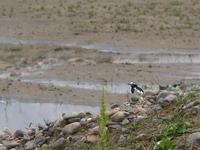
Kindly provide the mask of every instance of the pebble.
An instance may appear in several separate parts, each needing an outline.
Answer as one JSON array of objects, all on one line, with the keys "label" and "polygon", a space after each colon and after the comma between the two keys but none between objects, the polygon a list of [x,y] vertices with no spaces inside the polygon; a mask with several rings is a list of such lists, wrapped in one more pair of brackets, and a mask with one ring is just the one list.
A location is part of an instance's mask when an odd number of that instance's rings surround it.
[{"label": "pebble", "polygon": [[182,110],[183,108],[183,110],[188,109],[195,106],[200,105],[200,101],[198,100],[194,101],[193,101],[189,103],[184,106],[183,106]]},{"label": "pebble", "polygon": [[86,141],[93,144],[96,144],[98,139],[97,135],[93,134],[89,135],[86,136]]},{"label": "pebble", "polygon": [[190,134],[188,138],[188,142],[189,144],[193,144],[198,142],[200,145],[200,132],[198,132]]},{"label": "pebble", "polygon": [[127,116],[126,112],[122,111],[119,111],[117,112],[113,115],[111,116],[111,120],[117,122],[121,122],[124,118],[125,120],[126,115]]},{"label": "pebble", "polygon": [[65,138],[62,137],[60,138],[59,139],[55,141],[50,145],[52,149],[59,150],[64,148],[66,143],[66,142]]},{"label": "pebble", "polygon": [[122,122],[121,124],[124,125],[126,125],[130,123],[130,121],[129,120],[125,118]]},{"label": "pebble", "polygon": [[63,133],[66,134],[73,134],[77,132],[81,129],[81,125],[80,122],[75,122],[70,124],[69,124],[65,126],[62,130]]},{"label": "pebble", "polygon": [[24,136],[24,132],[20,130],[16,130],[14,134],[14,138],[20,138]]}]

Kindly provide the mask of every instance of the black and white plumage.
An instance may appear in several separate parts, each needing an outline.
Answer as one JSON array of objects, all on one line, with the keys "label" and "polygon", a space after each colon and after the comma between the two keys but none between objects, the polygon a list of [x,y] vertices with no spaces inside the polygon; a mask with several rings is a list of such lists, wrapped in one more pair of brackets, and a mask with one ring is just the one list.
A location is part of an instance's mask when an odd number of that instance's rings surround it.
[{"label": "black and white plumage", "polygon": [[135,83],[131,81],[129,84],[131,87],[131,93],[135,94],[134,93],[136,92],[140,95],[142,96],[144,93],[143,89],[141,88]]}]

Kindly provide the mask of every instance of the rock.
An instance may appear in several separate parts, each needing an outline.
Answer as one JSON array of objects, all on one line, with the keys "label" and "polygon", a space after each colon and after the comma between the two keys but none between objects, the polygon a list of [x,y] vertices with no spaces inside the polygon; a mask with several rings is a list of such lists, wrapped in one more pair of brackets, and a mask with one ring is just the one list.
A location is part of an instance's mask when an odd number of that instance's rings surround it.
[{"label": "rock", "polygon": [[159,90],[165,90],[169,87],[167,85],[159,85]]},{"label": "rock", "polygon": [[162,98],[162,97],[158,99],[158,104],[163,105],[169,104],[169,103],[173,101],[178,97],[175,95],[171,95],[173,94],[169,95],[164,98]]},{"label": "rock", "polygon": [[64,149],[64,148],[66,144],[66,142],[65,138],[62,137],[52,143],[51,145],[50,143],[51,148],[57,150]]},{"label": "rock", "polygon": [[82,118],[80,121],[80,123],[82,126],[87,124],[87,119],[86,118]]},{"label": "rock", "polygon": [[109,112],[107,112],[107,116],[109,116],[109,117],[118,112],[119,110],[120,112],[120,108],[115,108],[113,109]]},{"label": "rock", "polygon": [[89,129],[89,134],[98,134],[99,132],[99,127],[97,126],[91,129]]},{"label": "rock", "polygon": [[128,134],[132,131],[130,129],[126,128],[122,128],[121,130],[123,134]]},{"label": "rock", "polygon": [[158,100],[162,98],[166,98],[168,95],[172,94],[168,91],[162,91],[158,94],[157,99]]},{"label": "rock", "polygon": [[108,128],[113,129],[120,130],[121,129],[121,125],[120,124],[117,124],[113,125],[109,125]]},{"label": "rock", "polygon": [[145,102],[149,101],[151,103],[155,103],[156,99],[156,97],[154,96],[146,96],[145,98],[144,96]]},{"label": "rock", "polygon": [[183,106],[182,110],[183,108],[183,110],[188,109],[195,106],[200,105],[200,101],[198,100],[194,101],[193,101],[189,103],[184,106]]},{"label": "rock", "polygon": [[36,136],[34,140],[34,144],[37,146],[39,146],[43,145],[46,141],[46,137],[42,135],[37,135],[39,136]]},{"label": "rock", "polygon": [[69,119],[68,119],[67,123],[80,122],[80,118],[71,118]]},{"label": "rock", "polygon": [[40,131],[36,131],[35,138],[32,140],[28,139],[30,140],[25,144],[24,149],[27,150],[31,150],[35,148],[35,147],[39,147],[43,145],[48,139],[48,137],[43,136],[43,135]]},{"label": "rock", "polygon": [[27,132],[26,132],[29,136],[33,136],[35,133],[35,129],[32,129],[31,128],[27,129]]},{"label": "rock", "polygon": [[92,123],[90,122],[96,121],[96,118],[87,118],[87,123]]},{"label": "rock", "polygon": [[117,104],[112,104],[111,107],[111,109],[119,108],[120,106]]},{"label": "rock", "polygon": [[134,105],[135,104],[139,101],[140,97],[138,96],[132,96],[130,100],[130,104]]},{"label": "rock", "polygon": [[132,122],[133,121],[137,118],[137,116],[132,114],[128,116],[127,119]]},{"label": "rock", "polygon": [[93,134],[89,135],[86,136],[86,141],[93,144],[96,144],[98,139],[97,135]]},{"label": "rock", "polygon": [[59,127],[64,127],[66,124],[66,122],[64,118],[62,117],[58,119],[57,119],[53,126],[54,128]]},{"label": "rock", "polygon": [[119,111],[117,112],[113,115],[111,116],[111,120],[117,122],[121,122],[124,118],[125,120],[125,118],[127,115],[127,113],[123,111]]},{"label": "rock", "polygon": [[169,101],[167,102],[171,102],[177,99],[177,96],[172,94],[170,95],[169,95],[164,99],[166,99]]},{"label": "rock", "polygon": [[3,132],[4,136],[8,137],[12,137],[12,133],[10,129],[6,128],[2,130],[4,131]]},{"label": "rock", "polygon": [[146,134],[142,133],[140,134],[135,138],[138,140],[142,140],[140,141],[144,140],[147,140],[148,138],[148,136]]},{"label": "rock", "polygon": [[153,98],[156,94],[152,91],[148,90],[145,90],[143,96],[144,97],[152,97],[153,95]]},{"label": "rock", "polygon": [[73,134],[77,132],[79,129],[80,131],[81,126],[80,122],[76,122],[69,124],[65,126],[62,130],[63,133],[66,134]]},{"label": "rock", "polygon": [[94,122],[90,122],[92,123],[87,123],[87,127],[89,128],[93,128],[96,127],[96,123]]},{"label": "rock", "polygon": [[125,118],[122,122],[121,124],[124,125],[126,125],[130,123],[128,119]]},{"label": "rock", "polygon": [[16,141],[10,141],[4,140],[6,141],[2,141],[2,144],[6,147],[8,148],[6,149],[10,149],[20,145],[21,144]]},{"label": "rock", "polygon": [[120,145],[124,143],[123,142],[127,139],[126,138],[124,135],[120,135],[118,142]]},{"label": "rock", "polygon": [[106,124],[107,126],[112,125],[119,125],[120,123],[119,122],[115,122],[108,120]]},{"label": "rock", "polygon": [[24,136],[24,132],[21,130],[16,130],[14,134],[14,138],[22,138]]},{"label": "rock", "polygon": [[34,140],[30,140],[32,141],[29,141],[25,144],[24,149],[27,150],[31,150],[35,148],[37,146],[34,144]]},{"label": "rock", "polygon": [[7,150],[7,148],[1,144],[0,145],[0,150]]},{"label": "rock", "polygon": [[84,113],[73,113],[71,114],[63,114],[63,119],[67,120],[73,118],[81,118],[85,117],[86,114]]},{"label": "rock", "polygon": [[199,143],[200,145],[200,132],[195,132],[197,133],[193,133],[189,135],[188,140],[189,145],[190,144]]}]

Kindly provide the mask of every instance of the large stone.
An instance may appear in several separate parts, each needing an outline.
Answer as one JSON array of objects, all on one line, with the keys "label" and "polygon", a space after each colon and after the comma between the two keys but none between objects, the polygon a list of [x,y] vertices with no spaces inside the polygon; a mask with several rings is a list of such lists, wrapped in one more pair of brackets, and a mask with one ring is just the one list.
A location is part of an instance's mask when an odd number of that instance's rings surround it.
[{"label": "large stone", "polygon": [[118,138],[118,142],[120,145],[123,144],[126,139],[127,138],[123,135],[120,135],[119,140]]},{"label": "large stone", "polygon": [[200,101],[198,100],[194,101],[193,101],[189,103],[184,106],[183,107],[184,110],[187,109],[191,108],[195,106],[200,105]]},{"label": "large stone", "polygon": [[121,107],[117,104],[112,104],[110,108],[113,109]]},{"label": "large stone", "polygon": [[135,104],[139,101],[140,97],[138,96],[133,95],[130,99],[130,104],[134,105]]},{"label": "large stone", "polygon": [[9,149],[13,148],[20,145],[21,144],[16,141],[10,141],[4,140],[6,141],[2,141],[2,144],[8,148]]},{"label": "large stone", "polygon": [[46,137],[42,135],[37,135],[39,136],[36,136],[34,140],[34,144],[37,146],[39,146],[43,145],[46,141]]},{"label": "large stone", "polygon": [[7,148],[1,144],[0,145],[0,150],[7,150]]},{"label": "large stone", "polygon": [[119,110],[120,112],[120,108],[118,107],[113,109],[109,112],[107,112],[107,116],[109,116],[109,117],[118,112]]},{"label": "large stone", "polygon": [[189,135],[188,140],[189,145],[190,144],[199,143],[200,145],[200,132],[195,132],[197,133],[193,133]]},{"label": "large stone", "polygon": [[97,126],[91,129],[89,129],[89,134],[98,134],[99,132],[99,127]]},{"label": "large stone", "polygon": [[110,129],[121,130],[121,128],[122,128],[120,124],[116,124],[112,125],[108,125],[109,130]]},{"label": "large stone", "polygon": [[127,115],[127,113],[123,111],[119,111],[117,112],[113,115],[111,116],[111,120],[116,122],[120,122],[125,119],[125,118]]},{"label": "large stone", "polygon": [[20,138],[24,136],[24,132],[21,130],[16,130],[14,134],[14,138]]},{"label": "large stone", "polygon": [[149,90],[145,90],[143,96],[144,97],[148,97],[146,96],[150,97],[155,96],[155,93],[154,92]]},{"label": "large stone", "polygon": [[169,95],[164,99],[166,99],[169,101],[167,102],[171,102],[177,99],[177,96],[172,94],[170,95]]},{"label": "large stone", "polygon": [[90,143],[95,144],[97,143],[98,138],[96,134],[91,134],[86,136],[86,141]]},{"label": "large stone", "polygon": [[81,129],[81,125],[80,122],[75,122],[70,124],[69,124],[65,126],[62,130],[63,133],[66,134],[73,134],[80,130]]},{"label": "large stone", "polygon": [[176,100],[177,96],[172,94],[169,95],[164,98],[162,98],[162,97],[158,99],[158,103],[161,105],[165,105],[170,103],[175,100]]},{"label": "large stone", "polygon": [[3,130],[3,135],[7,137],[12,137],[12,133],[10,129],[6,128],[4,129]]},{"label": "large stone", "polygon": [[67,123],[80,122],[80,118],[71,118],[69,119],[68,119]]},{"label": "large stone", "polygon": [[169,95],[172,94],[168,91],[163,91],[159,93],[157,97],[157,101],[158,100],[161,98],[165,98]]},{"label": "large stone", "polygon": [[66,125],[66,121],[62,116],[61,118],[57,119],[54,124],[53,126],[54,128],[59,127],[64,127]]},{"label": "large stone", "polygon": [[27,150],[31,150],[35,148],[37,146],[34,144],[34,140],[30,140],[32,141],[28,141],[25,145],[24,149]]},{"label": "large stone", "polygon": [[57,150],[64,149],[64,148],[66,144],[66,140],[62,137],[60,138],[59,139],[55,141],[50,145],[52,149]]},{"label": "large stone", "polygon": [[121,124],[124,125],[126,125],[130,123],[130,121],[129,120],[125,118],[122,122]]},{"label": "large stone", "polygon": [[85,117],[86,114],[84,113],[73,113],[71,114],[63,114],[63,118],[66,120],[73,118],[81,118]]},{"label": "large stone", "polygon": [[142,133],[138,135],[137,134],[136,139],[141,141],[149,139],[148,135],[146,134]]}]

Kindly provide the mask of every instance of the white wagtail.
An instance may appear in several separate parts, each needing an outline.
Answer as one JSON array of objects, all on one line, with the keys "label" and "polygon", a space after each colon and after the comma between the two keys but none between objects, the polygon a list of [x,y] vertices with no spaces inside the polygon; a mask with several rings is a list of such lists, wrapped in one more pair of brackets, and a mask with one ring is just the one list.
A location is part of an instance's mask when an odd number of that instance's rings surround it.
[{"label": "white wagtail", "polygon": [[135,91],[140,95],[142,96],[144,93],[143,89],[139,87],[138,86],[137,84],[131,81],[129,84],[131,87],[131,93],[135,94],[134,93]]}]

